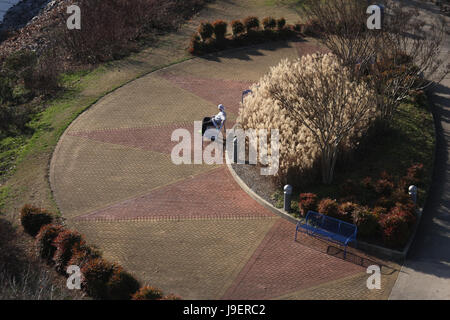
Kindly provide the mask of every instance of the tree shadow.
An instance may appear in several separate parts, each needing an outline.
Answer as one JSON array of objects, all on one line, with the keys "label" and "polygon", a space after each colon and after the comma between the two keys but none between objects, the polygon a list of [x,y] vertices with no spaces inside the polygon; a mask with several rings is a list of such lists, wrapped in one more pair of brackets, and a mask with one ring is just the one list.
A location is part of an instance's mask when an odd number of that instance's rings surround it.
[{"label": "tree shadow", "polygon": [[379,266],[382,275],[391,275],[401,270],[394,266],[400,261],[388,261],[382,257],[374,254],[370,255],[351,247],[347,247],[347,251],[344,258],[344,248],[336,245],[324,239],[312,236],[303,235],[307,237],[302,240],[309,239],[306,241],[302,241],[302,244],[312,249],[334,257],[361,267],[366,269],[370,266],[375,265]]},{"label": "tree shadow", "polygon": [[306,40],[294,39],[290,39],[292,40],[270,42],[248,46],[240,48],[236,48],[230,49],[215,53],[211,53],[203,56],[200,56],[199,59],[216,62],[226,62],[226,60],[234,59],[238,60],[247,61],[252,61],[254,57],[263,56],[267,55],[263,51],[275,51],[281,49],[292,48],[291,42],[298,42]]},{"label": "tree shadow", "polygon": [[327,249],[327,254],[351,263],[355,264],[367,269],[369,266],[376,265],[380,266],[381,274],[384,275],[391,275],[400,270],[389,265],[382,260],[375,257],[370,257],[363,254],[350,251],[348,247],[344,258],[344,250],[340,248],[336,247],[330,244]]},{"label": "tree shadow", "polygon": [[436,144],[434,170],[432,178],[432,182],[424,208],[421,221],[407,257],[407,266],[417,271],[427,274],[431,274],[446,279],[450,278],[450,204],[450,169],[449,165],[450,161],[449,155],[450,143],[450,88],[444,84],[439,84],[433,87],[433,92],[437,94],[432,95],[433,111],[436,133]]}]

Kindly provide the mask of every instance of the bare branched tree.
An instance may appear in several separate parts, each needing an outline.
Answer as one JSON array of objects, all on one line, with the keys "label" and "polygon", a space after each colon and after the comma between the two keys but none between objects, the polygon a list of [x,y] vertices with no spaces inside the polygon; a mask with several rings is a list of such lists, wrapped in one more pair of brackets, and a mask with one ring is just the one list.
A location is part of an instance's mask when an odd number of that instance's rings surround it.
[{"label": "bare branched tree", "polygon": [[382,2],[384,6],[383,23],[381,29],[369,30],[366,26],[368,16],[366,10],[371,1],[361,0],[336,0],[318,1],[310,0],[306,10],[308,16],[316,21],[322,31],[321,39],[326,46],[341,59],[353,72],[354,78],[363,79],[377,92],[377,104],[380,117],[389,122],[398,106],[412,91],[425,89],[440,82],[449,72],[450,64],[444,65],[449,59],[448,52],[446,58],[442,59],[442,43],[447,31],[444,19],[435,21],[423,21],[417,8],[403,6],[401,2],[388,0],[375,2]]},{"label": "bare branched tree", "polygon": [[366,13],[367,5],[365,1],[351,0],[333,0],[329,1],[307,0],[304,7],[307,15],[316,25],[320,31],[320,38],[323,43],[347,65],[355,65],[362,62],[361,59],[370,57],[372,48],[366,44],[370,42],[370,35],[367,31],[366,23],[367,17]]},{"label": "bare branched tree", "polygon": [[365,83],[352,81],[349,69],[342,66],[342,61],[332,54],[305,56],[295,62],[283,61],[281,65],[271,70],[270,76],[269,92],[273,100],[277,102],[284,109],[288,111],[289,116],[296,120],[299,126],[305,126],[310,130],[320,150],[321,157],[322,179],[324,183],[328,184],[332,182],[336,161],[340,145],[347,139],[356,135],[367,128],[368,124],[375,113],[375,107],[372,94]]}]

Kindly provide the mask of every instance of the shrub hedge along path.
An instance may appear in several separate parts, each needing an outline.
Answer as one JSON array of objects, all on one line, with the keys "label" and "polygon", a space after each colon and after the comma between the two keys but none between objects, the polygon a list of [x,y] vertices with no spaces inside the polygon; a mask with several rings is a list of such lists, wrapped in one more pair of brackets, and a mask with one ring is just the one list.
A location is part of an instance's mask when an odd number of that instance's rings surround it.
[{"label": "shrub hedge along path", "polygon": [[[258,299],[287,298],[299,299],[332,298],[366,299],[387,298],[397,275],[398,266],[369,257],[355,250],[344,261],[342,251],[321,241],[302,236],[297,243],[293,241],[295,225],[273,214],[248,196],[234,181],[225,165],[173,165],[170,155],[175,142],[171,142],[171,133],[178,128],[185,128],[193,133],[193,122],[215,113],[217,104],[222,103],[227,107],[228,127],[232,126],[237,115],[242,92],[283,58],[290,58],[322,50],[311,40],[302,42],[270,43],[190,60],[155,72],[136,80],[106,96],[75,120],[59,141],[51,163],[50,179],[55,199],[67,223],[86,236],[88,241],[102,249],[105,257],[122,265],[140,280],[181,296],[185,299]],[[366,288],[367,265],[382,264],[384,273],[382,290],[371,291]]]}]

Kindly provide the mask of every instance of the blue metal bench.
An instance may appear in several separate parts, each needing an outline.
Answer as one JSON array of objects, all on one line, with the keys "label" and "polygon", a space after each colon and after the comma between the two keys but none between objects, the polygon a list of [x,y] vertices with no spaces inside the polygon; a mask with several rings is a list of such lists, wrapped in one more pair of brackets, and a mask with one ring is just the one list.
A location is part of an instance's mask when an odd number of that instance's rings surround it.
[{"label": "blue metal bench", "polygon": [[297,233],[300,231],[312,236],[314,236],[339,244],[344,246],[344,260],[346,256],[347,245],[352,242],[356,242],[357,230],[357,226],[313,211],[309,211],[304,222],[300,221],[296,226],[295,241],[297,240]]}]

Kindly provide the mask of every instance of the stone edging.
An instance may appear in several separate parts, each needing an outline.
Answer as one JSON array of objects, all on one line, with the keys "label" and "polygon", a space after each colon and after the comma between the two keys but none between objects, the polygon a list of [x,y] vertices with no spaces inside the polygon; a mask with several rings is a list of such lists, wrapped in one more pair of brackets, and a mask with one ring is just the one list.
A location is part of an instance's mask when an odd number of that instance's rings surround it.
[{"label": "stone edging", "polygon": [[[275,207],[267,201],[261,197],[248,187],[244,181],[237,174],[232,167],[230,163],[229,164],[227,160],[226,164],[230,172],[234,179],[238,184],[250,197],[256,201],[261,205],[275,214],[291,222],[296,224],[299,220],[291,215]],[[226,155],[228,157],[227,152]]]},{"label": "stone edging", "polygon": [[[370,253],[383,256],[390,259],[396,260],[400,260],[405,259],[411,245],[414,239],[418,229],[422,216],[422,209],[417,211],[417,220],[412,233],[408,242],[403,251],[395,250],[368,243],[363,241],[357,241],[356,247]],[[294,217],[283,210],[277,208],[257,194],[252,190],[247,185],[238,175],[233,169],[231,163],[226,162],[226,164],[230,173],[239,186],[253,199],[261,205],[275,214],[293,223],[297,224],[301,220]],[[226,159],[229,159],[226,151],[225,150]]]}]

